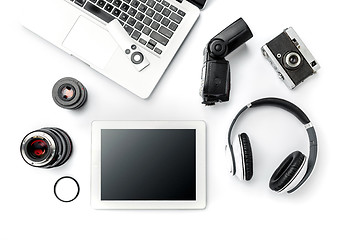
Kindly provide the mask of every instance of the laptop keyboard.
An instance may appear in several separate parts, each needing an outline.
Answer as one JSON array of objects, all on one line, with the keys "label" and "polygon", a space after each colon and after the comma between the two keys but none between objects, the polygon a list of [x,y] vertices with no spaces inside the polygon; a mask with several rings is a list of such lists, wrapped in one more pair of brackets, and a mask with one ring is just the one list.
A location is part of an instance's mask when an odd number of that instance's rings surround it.
[{"label": "laptop keyboard", "polygon": [[161,55],[168,43],[183,20],[186,14],[184,11],[164,0],[67,0],[79,6],[99,18],[108,23],[117,18],[121,24],[130,36],[135,40],[146,47],[157,55]]}]

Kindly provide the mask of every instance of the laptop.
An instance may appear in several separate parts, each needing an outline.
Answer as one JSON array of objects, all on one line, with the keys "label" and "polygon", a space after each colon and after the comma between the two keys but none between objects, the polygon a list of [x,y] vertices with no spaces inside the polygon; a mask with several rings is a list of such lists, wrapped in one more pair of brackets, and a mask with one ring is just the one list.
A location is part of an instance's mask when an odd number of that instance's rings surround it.
[{"label": "laptop", "polygon": [[[148,98],[198,18],[201,10],[204,6],[207,0],[33,0],[23,2],[22,24],[31,31],[73,56],[81,60],[95,70],[127,89],[131,92],[144,99]],[[142,51],[150,64],[140,71],[130,65],[133,64],[122,50],[106,28],[106,24],[117,19],[135,45]]]}]

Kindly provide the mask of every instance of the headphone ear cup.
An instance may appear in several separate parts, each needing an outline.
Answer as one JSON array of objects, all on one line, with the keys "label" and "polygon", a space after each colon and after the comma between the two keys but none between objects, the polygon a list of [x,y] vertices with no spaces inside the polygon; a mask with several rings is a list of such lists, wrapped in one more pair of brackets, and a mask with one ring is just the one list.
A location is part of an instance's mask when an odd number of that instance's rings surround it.
[{"label": "headphone ear cup", "polygon": [[292,153],[287,157],[285,159],[275,171],[272,176],[269,183],[269,187],[274,191],[280,192],[283,190],[292,182],[299,172],[299,171],[304,165],[305,159],[305,155],[303,154],[299,151],[296,151]]},{"label": "headphone ear cup", "polygon": [[243,134],[238,135],[240,144],[241,153],[243,170],[243,175],[245,180],[248,181],[252,178],[253,174],[253,159],[252,150],[249,138],[247,134],[245,133],[241,133]]}]

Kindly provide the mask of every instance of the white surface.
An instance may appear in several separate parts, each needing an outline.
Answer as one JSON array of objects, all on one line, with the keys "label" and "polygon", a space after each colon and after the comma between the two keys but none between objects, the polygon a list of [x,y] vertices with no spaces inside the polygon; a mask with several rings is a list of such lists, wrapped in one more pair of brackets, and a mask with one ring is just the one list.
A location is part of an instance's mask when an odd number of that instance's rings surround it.
[{"label": "white surface", "polygon": [[[204,209],[206,206],[206,125],[204,121],[94,121],[92,124],[92,153],[91,172],[91,204],[93,208],[98,209]],[[196,130],[196,167],[195,171],[196,177],[196,201],[131,201],[109,201],[101,200],[101,165],[102,145],[101,141],[102,137],[101,131],[104,129],[189,129]]]},{"label": "white surface", "polygon": [[[94,71],[84,64],[44,41],[25,29],[16,21],[17,15],[13,12],[2,11],[0,18],[2,33],[0,40],[0,77],[2,84],[0,153],[2,164],[0,170],[1,196],[0,201],[1,223],[0,239],[228,239],[304,239],[359,239],[358,220],[360,212],[359,177],[360,163],[358,155],[360,127],[359,108],[359,37],[358,24],[360,20],[357,1],[275,1],[248,1],[226,0],[238,7],[229,7],[222,1],[211,0],[192,31],[150,98],[142,100]],[[93,210],[90,205],[90,168],[91,120],[205,120],[207,124],[207,209],[199,211],[109,211]],[[319,152],[317,165],[309,181],[294,195],[275,194],[267,187],[271,174],[280,163],[291,151],[300,150],[308,156],[306,133],[300,123],[289,114],[274,108],[253,109],[241,121],[252,142],[255,161],[255,173],[252,182],[245,183],[229,175],[229,166],[224,157],[227,129],[236,112],[251,100],[266,96],[278,96],[292,101],[304,110],[313,122],[318,134]],[[232,94],[230,102],[212,107],[204,107],[198,94],[202,62],[202,51],[208,40],[239,17],[243,17],[254,33],[254,38],[230,56],[232,75]],[[292,92],[278,79],[274,70],[261,54],[260,47],[289,26],[293,27],[322,66],[317,75]],[[74,142],[74,152],[68,163],[57,169],[48,170],[32,168],[21,159],[19,148],[21,140],[28,132],[46,126],[57,126],[67,131]],[[65,76],[75,77],[85,85],[89,92],[89,100],[80,111],[68,111],[60,108],[52,101],[51,90],[56,81]],[[78,179],[81,189],[79,197],[72,203],[60,203],[53,194],[53,185],[58,178],[68,174]],[[9,9],[15,9],[18,2],[14,1]]]}]

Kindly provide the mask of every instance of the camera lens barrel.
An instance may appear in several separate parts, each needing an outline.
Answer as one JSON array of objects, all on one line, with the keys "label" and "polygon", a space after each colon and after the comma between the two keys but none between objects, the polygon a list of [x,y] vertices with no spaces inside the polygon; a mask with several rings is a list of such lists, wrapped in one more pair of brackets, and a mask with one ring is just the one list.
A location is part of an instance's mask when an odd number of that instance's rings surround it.
[{"label": "camera lens barrel", "polygon": [[54,86],[52,90],[52,96],[55,103],[59,106],[66,109],[78,109],[84,105],[87,99],[87,91],[85,87],[84,87],[82,83],[75,79],[70,77],[66,77],[59,80]]},{"label": "camera lens barrel", "polygon": [[72,150],[72,143],[70,138],[66,132],[58,128],[48,127],[49,128],[44,128],[31,132],[25,136],[21,143],[20,150],[22,157],[26,163],[34,167],[45,168],[51,168],[60,166],[64,164],[69,158],[71,154]]}]

